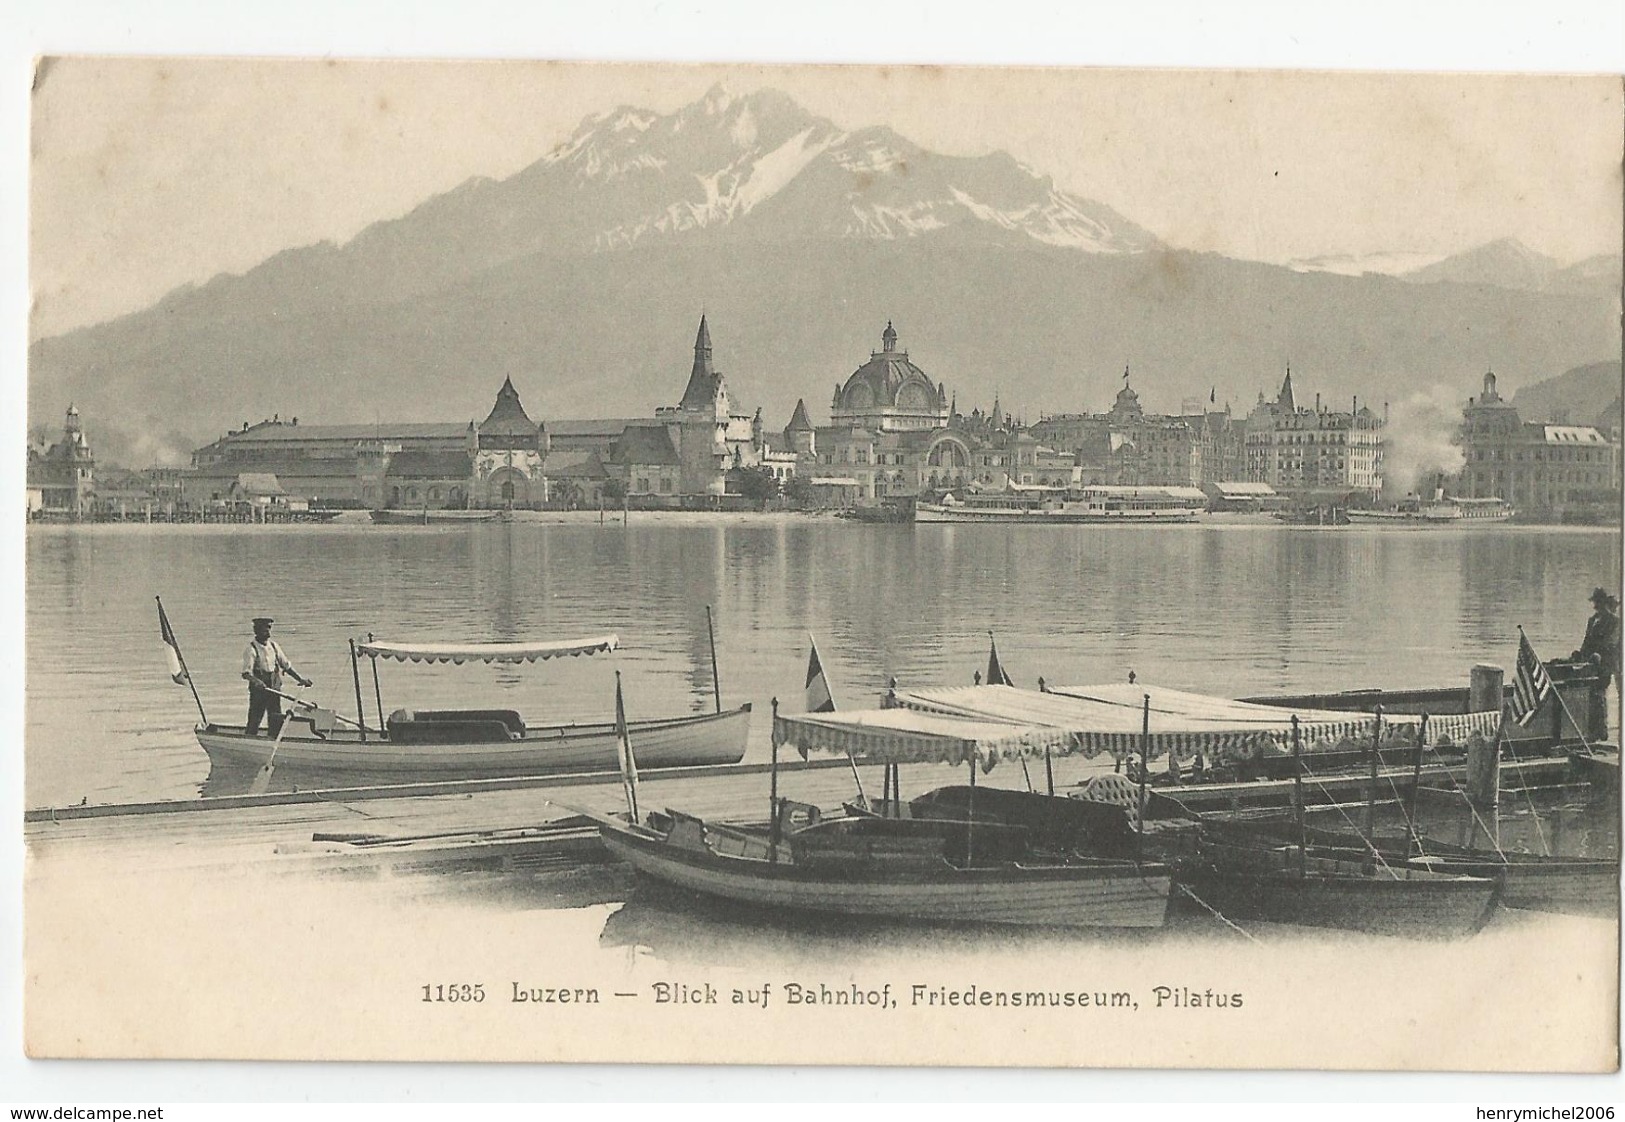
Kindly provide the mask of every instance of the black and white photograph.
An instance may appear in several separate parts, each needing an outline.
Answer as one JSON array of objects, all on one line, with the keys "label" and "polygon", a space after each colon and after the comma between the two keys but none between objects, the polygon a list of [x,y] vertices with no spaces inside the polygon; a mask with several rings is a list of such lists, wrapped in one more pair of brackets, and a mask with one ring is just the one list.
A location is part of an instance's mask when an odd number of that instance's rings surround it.
[{"label": "black and white photograph", "polygon": [[36,60],[30,102],[23,766],[23,1044],[34,1059],[363,1060],[1607,1073],[1619,1068],[1622,82],[1613,75],[61,55]]}]

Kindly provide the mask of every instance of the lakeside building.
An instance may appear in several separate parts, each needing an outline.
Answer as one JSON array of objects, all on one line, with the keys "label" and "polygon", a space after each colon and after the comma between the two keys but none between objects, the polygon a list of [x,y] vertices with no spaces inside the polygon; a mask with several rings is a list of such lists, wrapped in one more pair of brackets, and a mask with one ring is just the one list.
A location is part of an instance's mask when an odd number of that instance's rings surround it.
[{"label": "lakeside building", "polygon": [[1296,405],[1290,366],[1275,401],[1266,402],[1261,391],[1256,406],[1244,422],[1245,479],[1268,484],[1278,492],[1303,497],[1359,493],[1374,500],[1379,497],[1383,486],[1384,436],[1385,418],[1353,401],[1350,412],[1338,412],[1322,406],[1318,396],[1313,409]]},{"label": "lakeside building", "polygon": [[730,493],[730,476],[762,462],[761,415],[734,414],[723,375],[714,368],[708,323],[701,316],[689,380],[677,406],[659,408],[653,418],[557,421],[550,427],[527,413],[511,378],[505,378],[484,421],[357,425],[301,425],[296,417],[285,423],[278,417],[243,427],[195,451],[183,484],[185,503],[196,508],[236,503],[248,476],[263,490],[273,487],[289,501],[362,508],[507,508],[548,504],[598,505],[616,480],[628,496],[670,499],[717,498]]},{"label": "lakeside building", "polygon": [[1088,485],[1161,486],[1200,486],[1213,481],[1237,479],[1243,463],[1243,428],[1232,419],[1228,407],[1221,411],[1202,411],[1199,405],[1180,415],[1157,415],[1145,413],[1125,371],[1124,382],[1107,414],[1062,414],[1045,417],[1031,427],[1032,435],[1048,447],[1071,452],[1078,467],[1081,482]]},{"label": "lakeside building", "polygon": [[1465,460],[1456,481],[1456,493],[1467,498],[1499,497],[1509,502],[1522,513],[1561,515],[1574,509],[1596,508],[1617,518],[1622,484],[1621,443],[1595,426],[1523,421],[1516,408],[1497,393],[1495,373],[1484,375],[1482,395],[1468,398],[1457,440]]},{"label": "lakeside building", "polygon": [[951,405],[945,384],[932,381],[898,344],[898,335],[889,321],[882,333],[882,346],[835,388],[831,406],[831,425],[813,426],[803,400],[798,402],[789,424],[770,444],[765,466],[779,475],[803,477],[828,503],[872,503],[894,497],[913,497],[925,492],[975,486],[999,491],[1010,483],[1066,486],[1077,482],[1076,464],[1070,454],[1060,454],[1044,447],[1003,412],[996,399],[991,414],[975,410],[967,417]]},{"label": "lakeside building", "polygon": [[44,516],[60,518],[81,519],[93,513],[95,504],[95,458],[83,431],[78,410],[71,403],[66,413],[62,438],[47,446],[42,443],[29,445],[26,471],[28,517]]}]

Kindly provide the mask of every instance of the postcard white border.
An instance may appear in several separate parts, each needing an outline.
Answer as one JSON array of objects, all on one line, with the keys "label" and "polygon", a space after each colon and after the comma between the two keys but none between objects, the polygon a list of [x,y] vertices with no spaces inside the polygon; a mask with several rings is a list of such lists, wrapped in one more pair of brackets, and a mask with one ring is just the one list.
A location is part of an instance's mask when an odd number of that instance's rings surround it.
[{"label": "postcard white border", "polygon": [[[1625,8],[1615,0],[1341,2],[1310,5],[1251,0],[1166,0],[1125,4],[868,0],[775,7],[745,0],[688,3],[606,0],[590,5],[502,0],[406,3],[286,1],[214,6],[174,0],[127,3],[87,0],[15,0],[0,17],[3,70],[0,185],[0,390],[8,449],[23,447],[27,315],[26,236],[28,89],[32,57],[41,53],[324,55],[380,57],[531,57],[697,61],[808,61],[1602,72],[1625,72]],[[802,1069],[787,1081],[783,1069],[208,1063],[30,1062],[22,1057],[19,983],[22,831],[14,827],[0,841],[0,916],[0,1098],[22,1103],[302,1100],[721,1099],[1049,1099],[1222,1101],[1392,1099],[1486,1103],[1621,1100],[1620,1077],[1463,1076]],[[22,456],[0,456],[0,526],[9,592],[0,603],[0,710],[7,732],[0,758],[0,797],[10,821],[20,825],[23,704]]]}]

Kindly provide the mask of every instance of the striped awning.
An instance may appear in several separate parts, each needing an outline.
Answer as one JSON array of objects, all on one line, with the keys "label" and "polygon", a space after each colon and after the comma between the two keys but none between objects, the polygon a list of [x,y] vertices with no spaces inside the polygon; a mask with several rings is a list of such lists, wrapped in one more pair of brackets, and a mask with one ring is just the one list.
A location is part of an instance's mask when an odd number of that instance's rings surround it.
[{"label": "striped awning", "polygon": [[804,714],[781,714],[775,717],[772,733],[775,745],[796,748],[804,757],[813,752],[849,756],[876,763],[945,763],[962,765],[976,759],[987,772],[1001,759],[1042,756],[1046,751],[1064,755],[1073,739],[1063,730],[997,720],[954,717],[897,708]]},{"label": "striped awning", "polygon": [[379,640],[357,644],[357,653],[402,661],[461,664],[466,662],[505,663],[531,662],[567,656],[574,657],[614,651],[618,644],[618,636],[611,634],[581,640],[516,643],[460,643],[456,642],[408,643]]},{"label": "striped awning", "polygon": [[[1094,686],[1061,686],[1041,692],[1006,686],[951,687],[895,693],[894,703],[914,711],[968,719],[990,719],[1038,725],[1070,734],[1068,750],[1091,758],[1098,755],[1190,758],[1198,754],[1213,758],[1256,759],[1268,754],[1289,753],[1293,750],[1293,716],[1298,718],[1298,737],[1303,752],[1369,747],[1377,724],[1374,714],[1325,710],[1297,710],[1247,703],[1154,686],[1114,683]],[[1492,713],[1430,717],[1427,737],[1432,744],[1462,744],[1472,735],[1493,735],[1500,714]],[[1383,716],[1381,739],[1383,748],[1417,743],[1421,718],[1415,715]],[[1147,700],[1150,708],[1150,736],[1143,733]]]}]

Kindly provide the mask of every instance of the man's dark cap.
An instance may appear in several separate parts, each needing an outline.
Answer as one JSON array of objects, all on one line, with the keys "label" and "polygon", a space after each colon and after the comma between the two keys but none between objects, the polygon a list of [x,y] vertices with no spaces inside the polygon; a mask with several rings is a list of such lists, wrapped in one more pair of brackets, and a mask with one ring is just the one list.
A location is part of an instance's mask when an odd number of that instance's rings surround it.
[{"label": "man's dark cap", "polygon": [[275,621],[269,617],[254,617],[252,623],[257,626],[262,625],[270,626]]},{"label": "man's dark cap", "polygon": [[1606,604],[1613,602],[1613,597],[1603,587],[1596,587],[1590,597],[1590,601],[1595,604],[1599,603]]}]

